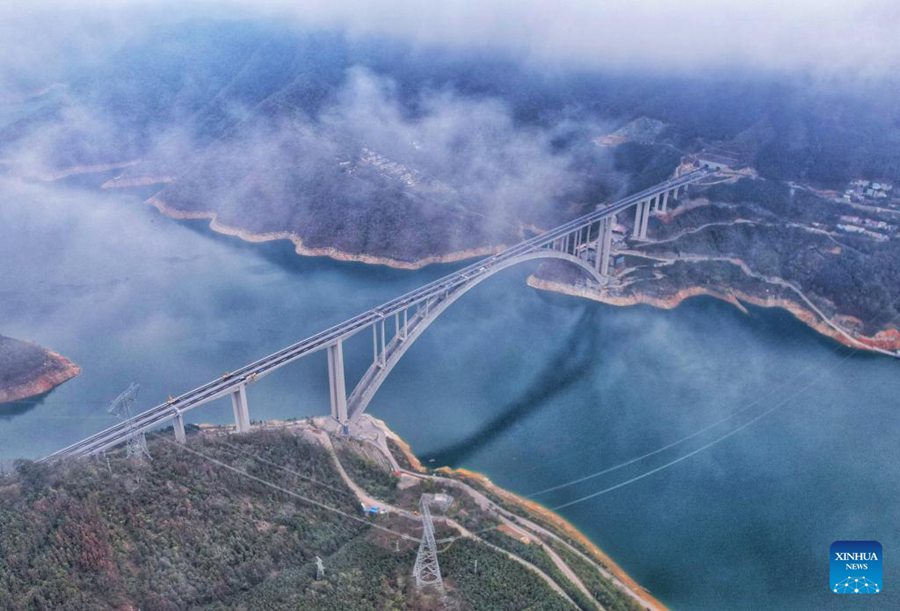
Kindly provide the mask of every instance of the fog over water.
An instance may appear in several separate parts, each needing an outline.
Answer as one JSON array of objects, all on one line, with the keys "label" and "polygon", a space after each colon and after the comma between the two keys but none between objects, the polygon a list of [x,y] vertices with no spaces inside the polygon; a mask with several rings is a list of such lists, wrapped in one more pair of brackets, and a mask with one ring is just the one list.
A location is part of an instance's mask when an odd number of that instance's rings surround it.
[{"label": "fog over water", "polygon": [[[523,266],[490,279],[449,309],[410,350],[376,396],[370,410],[401,434],[424,460],[476,469],[518,493],[529,494],[595,473],[703,431],[666,451],[581,483],[533,497],[552,508],[636,478],[635,482],[560,510],[640,582],[673,608],[810,608],[852,607],[860,601],[834,600],[827,590],[827,546],[835,539],[879,539],[888,551],[899,547],[897,497],[900,493],[897,406],[900,387],[895,360],[856,354],[815,334],[783,312],[754,310],[749,316],[714,300],[692,300],[670,313],[643,307],[621,309],[536,291],[523,284],[530,268]],[[0,314],[6,335],[32,339],[73,358],[84,373],[36,402],[3,406],[0,416],[0,459],[42,455],[112,422],[103,406],[132,380],[143,385],[137,408],[143,409],[451,270],[451,265],[410,272],[296,257],[288,244],[253,245],[210,233],[199,223],[179,223],[160,216],[137,196],[85,190],[72,183],[50,186],[3,179],[0,212]],[[325,355],[314,355],[261,381],[248,391],[252,418],[299,417],[328,412]],[[348,377],[355,380],[371,357],[368,335],[347,345]],[[188,422],[230,422],[230,405],[224,400],[189,413]],[[879,599],[888,607],[899,599],[887,586]],[[894,563],[886,563],[886,583],[900,579]],[[700,451],[656,473],[646,473]]]}]

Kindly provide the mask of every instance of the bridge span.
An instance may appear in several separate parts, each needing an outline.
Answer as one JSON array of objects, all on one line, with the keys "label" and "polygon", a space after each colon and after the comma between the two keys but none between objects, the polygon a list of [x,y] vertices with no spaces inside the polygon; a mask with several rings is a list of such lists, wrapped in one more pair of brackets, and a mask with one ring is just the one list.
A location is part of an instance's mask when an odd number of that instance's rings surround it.
[{"label": "bridge span", "polygon": [[[442,312],[464,294],[491,276],[513,265],[536,259],[556,259],[571,263],[582,269],[590,280],[601,285],[607,283],[612,252],[612,228],[617,215],[631,208],[635,209],[632,238],[638,240],[646,239],[650,214],[667,211],[669,200],[678,198],[690,185],[712,174],[711,170],[702,168],[671,179],[607,205],[472,264],[218,378],[101,431],[43,458],[40,462],[51,462],[97,454],[124,442],[132,435],[150,431],[171,423],[178,442],[185,441],[184,413],[216,399],[231,396],[237,432],[248,432],[251,426],[246,390],[248,386],[289,363],[322,350],[327,352],[331,414],[340,424],[348,424],[364,412],[380,386],[409,347]],[[373,361],[348,397],[344,372],[343,341],[369,329],[372,335]]]}]

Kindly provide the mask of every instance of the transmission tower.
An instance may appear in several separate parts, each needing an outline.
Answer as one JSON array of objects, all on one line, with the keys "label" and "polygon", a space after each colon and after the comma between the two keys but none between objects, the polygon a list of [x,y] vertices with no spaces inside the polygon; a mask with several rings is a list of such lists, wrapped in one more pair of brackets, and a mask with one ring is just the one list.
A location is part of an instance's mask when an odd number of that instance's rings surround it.
[{"label": "transmission tower", "polygon": [[432,586],[443,593],[443,584],[437,557],[437,550],[431,513],[431,504],[444,511],[452,502],[452,497],[445,494],[423,494],[420,499],[420,513],[422,517],[423,531],[413,571],[417,589]]},{"label": "transmission tower", "polygon": [[324,564],[322,560],[319,556],[316,556],[316,565],[317,569],[316,578],[317,581],[324,579],[325,571]]},{"label": "transmission tower", "polygon": [[[113,400],[109,405],[108,412],[117,416],[121,419],[126,421],[130,420],[132,413],[132,408],[136,400],[136,396],[139,389],[139,385],[135,383],[131,383],[128,388]],[[145,434],[136,430],[133,424],[129,424],[129,429],[127,440],[127,457],[137,462],[143,462],[144,459],[150,459],[150,455],[147,446]]]}]

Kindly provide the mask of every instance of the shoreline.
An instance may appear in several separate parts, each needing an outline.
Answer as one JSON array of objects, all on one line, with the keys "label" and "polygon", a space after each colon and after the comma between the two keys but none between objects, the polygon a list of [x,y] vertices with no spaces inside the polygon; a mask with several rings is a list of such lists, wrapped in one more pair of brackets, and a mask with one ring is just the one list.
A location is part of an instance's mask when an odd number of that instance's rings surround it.
[{"label": "shoreline", "polygon": [[826,322],[816,314],[795,301],[781,297],[760,297],[736,289],[715,287],[688,286],[671,295],[659,297],[640,292],[634,292],[629,295],[615,296],[584,289],[562,282],[540,278],[532,274],[527,280],[528,287],[583,298],[618,307],[627,307],[637,305],[646,305],[665,310],[674,309],[690,297],[709,296],[733,305],[746,314],[749,313],[743,304],[766,308],[779,308],[788,312],[801,322],[820,334],[836,341],[845,346],[878,354],[886,354],[882,351],[900,351],[900,331],[893,329],[884,329],[872,336],[852,335],[854,341],[848,339],[849,332],[836,330],[833,323]]},{"label": "shoreline", "polygon": [[[709,296],[726,302],[747,313],[744,303],[760,307],[784,309],[818,333],[849,347],[882,354],[900,351],[900,330],[890,328],[882,330],[872,336],[858,335],[838,328],[834,322],[821,320],[817,314],[796,301],[779,297],[761,297],[727,287],[708,287],[694,286],[686,287],[669,296],[659,297],[637,292],[626,296],[612,296],[586,290],[561,282],[539,278],[532,273],[526,283],[533,288],[584,298],[614,306],[623,307],[641,304],[663,309],[673,309],[690,297]],[[177,220],[205,220],[212,231],[252,243],[287,240],[293,244],[295,253],[300,256],[327,257],[337,261],[381,265],[395,269],[418,270],[432,264],[446,264],[494,254],[503,250],[505,245],[470,249],[408,261],[380,256],[348,253],[332,247],[312,248],[304,245],[302,238],[290,232],[255,233],[219,222],[217,213],[205,211],[189,212],[173,208],[155,196],[147,199],[145,203],[152,206],[165,216]]]},{"label": "shoreline", "polygon": [[433,255],[410,261],[381,256],[349,253],[332,247],[315,248],[306,246],[300,236],[288,231],[256,233],[221,223],[218,219],[218,213],[206,211],[185,211],[173,208],[155,196],[147,199],[145,203],[152,206],[165,216],[177,220],[207,220],[209,228],[216,233],[232,237],[236,237],[250,243],[260,243],[281,240],[286,240],[292,242],[296,255],[314,257],[326,257],[343,262],[353,262],[385,266],[396,269],[409,270],[419,270],[428,265],[453,263],[473,258],[488,256],[504,250],[507,246],[501,245],[468,249],[440,255]]},{"label": "shoreline", "polygon": [[[471,481],[505,501],[515,505],[526,514],[538,517],[575,541],[588,552],[592,559],[610,572],[624,589],[648,609],[664,611],[668,608],[633,578],[606,553],[566,519],[557,513],[532,500],[528,499],[495,484],[484,474],[464,468],[452,468],[444,466],[433,471],[467,483]],[[424,466],[406,441],[391,429],[383,420],[370,416],[377,427],[400,448],[413,470],[423,474],[427,474],[431,471]]]},{"label": "shoreline", "polygon": [[71,360],[53,351],[41,348],[56,367],[53,371],[43,373],[32,380],[18,383],[12,386],[0,389],[0,404],[16,402],[32,397],[44,394],[80,374],[82,369]]}]

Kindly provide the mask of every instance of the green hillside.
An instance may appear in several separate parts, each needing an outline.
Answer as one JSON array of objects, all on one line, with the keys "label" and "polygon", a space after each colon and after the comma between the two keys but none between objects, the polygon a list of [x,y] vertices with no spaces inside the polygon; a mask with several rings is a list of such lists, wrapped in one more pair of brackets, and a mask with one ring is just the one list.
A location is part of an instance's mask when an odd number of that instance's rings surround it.
[{"label": "green hillside", "polygon": [[[448,598],[416,592],[411,574],[422,525],[396,513],[365,519],[355,496],[341,478],[328,448],[289,432],[259,432],[238,438],[192,435],[186,450],[163,437],[148,440],[153,460],[143,465],[130,462],[120,450],[107,460],[84,461],[64,467],[50,467],[22,461],[0,486],[0,609],[130,609],[157,610],[199,608],[222,609],[421,609],[449,607],[467,609],[565,609],[573,606],[531,570],[484,543],[462,538],[445,545],[439,556]],[[347,468],[356,483],[396,481],[372,460],[358,455]],[[325,579],[316,580],[315,556],[324,559]],[[460,502],[467,527],[479,526]],[[436,525],[438,538],[454,534],[447,527]],[[419,498],[409,490],[397,495],[400,500]],[[578,606],[595,608],[583,599]],[[502,544],[502,535],[491,535]]]}]

